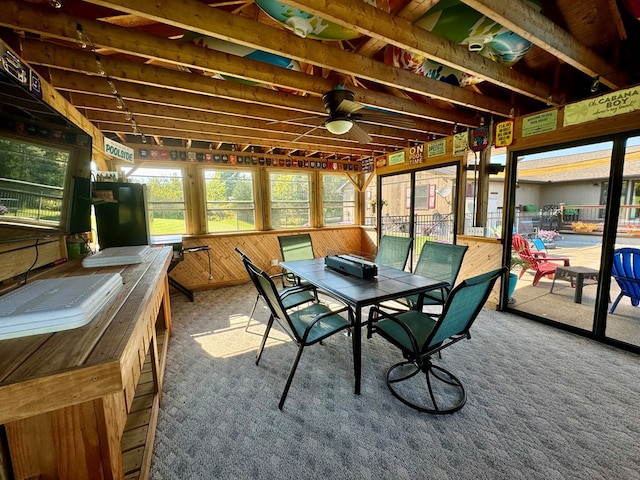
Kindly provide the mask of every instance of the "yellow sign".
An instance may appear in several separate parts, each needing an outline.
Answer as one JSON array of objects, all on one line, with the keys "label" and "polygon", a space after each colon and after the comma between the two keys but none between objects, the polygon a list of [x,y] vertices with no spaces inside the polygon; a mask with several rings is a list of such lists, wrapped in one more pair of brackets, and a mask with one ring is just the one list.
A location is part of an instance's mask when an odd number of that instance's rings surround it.
[{"label": "yellow sign", "polygon": [[602,118],[605,118],[632,112],[636,110],[640,109],[640,87],[633,87],[628,89],[613,92],[594,98],[574,103],[564,107],[564,126],[574,125]]},{"label": "yellow sign", "polygon": [[453,135],[453,156],[459,156],[464,155],[469,147],[468,142],[468,132],[466,131]]},{"label": "yellow sign", "polygon": [[514,123],[512,120],[508,120],[496,124],[495,141],[495,147],[502,147],[511,145],[513,140]]}]

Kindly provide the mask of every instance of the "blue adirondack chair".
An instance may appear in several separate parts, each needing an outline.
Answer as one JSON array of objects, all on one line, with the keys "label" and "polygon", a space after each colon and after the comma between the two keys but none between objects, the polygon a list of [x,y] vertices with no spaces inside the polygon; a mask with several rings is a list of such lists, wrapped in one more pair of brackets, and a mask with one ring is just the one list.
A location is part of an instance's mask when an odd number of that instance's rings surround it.
[{"label": "blue adirondack chair", "polygon": [[622,290],[612,305],[609,313],[613,313],[619,302],[623,296],[630,296],[631,304],[637,307],[640,303],[640,249],[636,248],[623,248],[614,250],[612,276]]}]

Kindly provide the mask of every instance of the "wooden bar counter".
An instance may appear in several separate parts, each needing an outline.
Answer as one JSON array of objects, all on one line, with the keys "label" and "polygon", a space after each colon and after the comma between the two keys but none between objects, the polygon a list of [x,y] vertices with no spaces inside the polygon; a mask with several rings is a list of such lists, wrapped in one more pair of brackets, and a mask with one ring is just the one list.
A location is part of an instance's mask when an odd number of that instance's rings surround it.
[{"label": "wooden bar counter", "polygon": [[124,280],[123,288],[90,323],[82,327],[55,333],[36,335],[0,341],[0,444],[0,479],[135,479],[148,477],[171,323],[167,270],[172,254],[170,247],[152,248],[140,264],[94,268],[83,268],[79,259],[54,268],[37,278],[46,278],[119,272]]}]

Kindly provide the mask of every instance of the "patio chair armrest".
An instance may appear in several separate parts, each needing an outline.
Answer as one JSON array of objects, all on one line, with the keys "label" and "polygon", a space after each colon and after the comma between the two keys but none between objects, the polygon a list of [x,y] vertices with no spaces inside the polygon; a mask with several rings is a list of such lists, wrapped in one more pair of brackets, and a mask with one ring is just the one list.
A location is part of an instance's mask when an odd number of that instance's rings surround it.
[{"label": "patio chair armrest", "polygon": [[414,335],[410,328],[401,320],[395,316],[388,313],[373,305],[370,309],[369,314],[368,323],[373,324],[377,322],[381,318],[389,320],[399,325],[404,331],[407,335],[411,343],[412,349],[416,359],[420,359],[420,350],[418,346]]}]

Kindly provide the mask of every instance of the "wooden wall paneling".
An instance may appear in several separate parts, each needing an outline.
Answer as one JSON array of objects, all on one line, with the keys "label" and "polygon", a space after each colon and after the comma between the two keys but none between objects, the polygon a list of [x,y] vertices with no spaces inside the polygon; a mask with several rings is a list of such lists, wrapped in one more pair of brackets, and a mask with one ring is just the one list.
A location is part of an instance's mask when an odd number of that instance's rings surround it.
[{"label": "wooden wall paneling", "polygon": [[60,237],[38,243],[37,248],[37,260],[35,241],[19,242],[0,245],[0,281],[20,275],[24,273],[33,265],[33,268],[38,268],[49,264],[67,256],[64,238]]},{"label": "wooden wall paneling", "polygon": [[[458,283],[467,278],[502,267],[502,253],[503,245],[499,239],[482,237],[460,236],[457,237],[457,244],[466,245],[469,247],[465,255],[458,277]],[[497,282],[487,302],[487,307],[491,307],[495,308],[499,302],[500,282]]]},{"label": "wooden wall paneling", "polygon": [[272,274],[280,272],[280,267],[271,266],[271,259],[282,260],[277,236],[306,232],[311,234],[316,257],[339,253],[362,253],[361,230],[360,226],[346,227],[270,232],[255,232],[204,237],[185,237],[182,245],[186,248],[202,245],[207,245],[211,248],[209,252],[211,256],[213,280],[209,280],[208,264],[206,251],[186,253],[183,261],[170,273],[173,278],[190,289],[199,290],[240,284],[248,281],[248,276],[239,256],[233,249],[237,246],[242,250],[260,267]]}]

